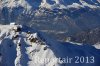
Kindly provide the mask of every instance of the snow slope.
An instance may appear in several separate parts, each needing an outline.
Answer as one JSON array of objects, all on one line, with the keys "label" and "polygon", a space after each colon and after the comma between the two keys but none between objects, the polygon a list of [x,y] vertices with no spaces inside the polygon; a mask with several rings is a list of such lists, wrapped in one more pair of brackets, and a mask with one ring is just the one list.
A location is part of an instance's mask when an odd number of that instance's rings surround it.
[{"label": "snow slope", "polygon": [[[45,34],[38,31],[30,28],[26,26],[19,25],[15,25],[11,24],[12,25],[0,25],[0,66],[99,66],[100,64],[100,50],[88,45],[79,45],[68,43],[64,43],[58,42],[53,39],[50,39],[50,37],[45,35]],[[91,61],[91,63],[76,63],[74,62],[75,58],[74,57],[76,56],[93,57],[95,58],[93,63],[93,61]],[[73,58],[73,60],[70,64],[70,62],[66,63],[59,63],[57,59],[54,63],[52,59],[56,59],[60,58],[59,61],[63,60],[62,58],[66,58],[69,57]],[[44,59],[51,59],[48,61],[46,60],[44,63]],[[90,58],[89,60],[91,60]]]}]

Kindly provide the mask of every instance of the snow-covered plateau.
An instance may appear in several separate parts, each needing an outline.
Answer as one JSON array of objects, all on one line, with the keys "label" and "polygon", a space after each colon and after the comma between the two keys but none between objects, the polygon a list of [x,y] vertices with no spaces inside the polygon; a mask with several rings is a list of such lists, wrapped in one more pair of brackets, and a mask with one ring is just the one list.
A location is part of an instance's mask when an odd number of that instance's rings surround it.
[{"label": "snow-covered plateau", "polygon": [[16,25],[13,23],[9,25],[0,25],[0,66],[100,66],[100,48],[97,48],[96,50],[97,45],[94,47],[90,45],[84,44],[79,45],[71,42],[67,42],[63,43],[64,42],[59,42],[51,38],[44,33],[38,31],[29,27],[21,25]]}]

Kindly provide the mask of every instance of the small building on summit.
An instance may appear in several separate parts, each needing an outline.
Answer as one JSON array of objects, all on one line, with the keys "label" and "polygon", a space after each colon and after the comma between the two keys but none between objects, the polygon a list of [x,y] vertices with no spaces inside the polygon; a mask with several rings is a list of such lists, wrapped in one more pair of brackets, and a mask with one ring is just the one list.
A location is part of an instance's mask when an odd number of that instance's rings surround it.
[{"label": "small building on summit", "polygon": [[10,25],[16,25],[16,23],[15,22],[11,22]]}]

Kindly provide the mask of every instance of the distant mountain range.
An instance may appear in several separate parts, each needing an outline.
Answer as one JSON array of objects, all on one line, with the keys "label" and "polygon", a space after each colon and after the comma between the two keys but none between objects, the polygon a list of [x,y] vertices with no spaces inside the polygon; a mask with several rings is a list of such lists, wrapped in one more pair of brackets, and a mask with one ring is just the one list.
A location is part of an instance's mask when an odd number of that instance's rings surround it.
[{"label": "distant mountain range", "polygon": [[22,6],[20,7],[29,8],[27,9],[32,8],[46,8],[53,9],[57,8],[62,9],[75,8],[81,8],[82,6],[82,8],[86,7],[93,8],[100,8],[100,0],[1,0],[2,6],[5,7],[11,7],[9,8],[17,7]]},{"label": "distant mountain range", "polygon": [[67,36],[77,35],[75,34],[80,33],[84,31],[86,32],[87,30],[91,31],[97,28],[100,28],[100,0],[1,0],[0,3],[0,23],[3,24],[8,24],[12,22],[16,22],[18,24],[23,24],[28,26],[33,27],[37,29],[47,33],[53,37],[53,38],[57,38],[58,40],[65,41]]}]

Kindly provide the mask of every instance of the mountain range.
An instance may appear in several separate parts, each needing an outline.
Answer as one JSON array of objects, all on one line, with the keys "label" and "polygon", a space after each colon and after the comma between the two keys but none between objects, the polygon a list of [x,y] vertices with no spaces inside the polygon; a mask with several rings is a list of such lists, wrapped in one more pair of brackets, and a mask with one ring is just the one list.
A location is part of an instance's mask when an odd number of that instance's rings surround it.
[{"label": "mountain range", "polygon": [[100,19],[100,0],[0,0],[0,66],[100,66]]},{"label": "mountain range", "polygon": [[2,6],[5,7],[11,7],[9,8],[17,7],[22,6],[20,7],[29,8],[27,9],[32,8],[46,8],[53,9],[57,8],[62,9],[74,8],[78,8],[82,7],[85,8],[83,7],[95,8],[99,8],[100,4],[100,0],[1,0]]},{"label": "mountain range", "polygon": [[[61,41],[66,41],[66,38],[77,34],[82,32],[91,31],[97,28],[99,28],[100,24],[100,0],[1,0],[0,3],[0,23],[3,24],[8,24],[12,22],[16,22],[18,24],[23,24],[33,28],[34,26],[34,28],[47,33],[54,38]],[[76,35],[75,37],[77,38]],[[94,42],[97,43],[99,42]]]}]

